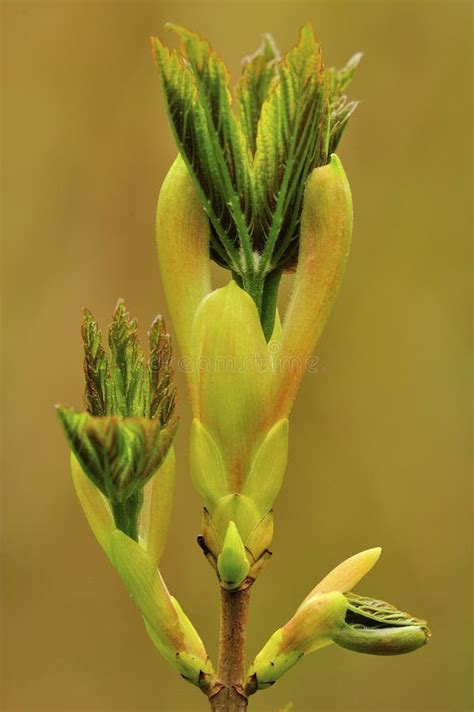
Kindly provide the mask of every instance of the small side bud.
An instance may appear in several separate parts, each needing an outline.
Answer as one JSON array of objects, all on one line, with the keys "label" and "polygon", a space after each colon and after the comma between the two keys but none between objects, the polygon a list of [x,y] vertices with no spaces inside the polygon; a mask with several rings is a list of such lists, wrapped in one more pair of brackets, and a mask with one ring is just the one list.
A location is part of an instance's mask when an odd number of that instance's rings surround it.
[{"label": "small side bud", "polygon": [[306,598],[289,621],[281,628],[275,632],[257,656],[249,670],[245,691],[249,695],[272,684],[296,663],[302,656],[333,643],[357,652],[379,655],[393,655],[407,653],[422,647],[429,640],[430,632],[425,621],[398,610],[386,602],[347,592],[350,582],[357,583],[375,564],[380,554],[380,549],[372,549],[360,553],[346,560],[327,575]]},{"label": "small side bud", "polygon": [[242,494],[234,493],[219,499],[212,512],[204,508],[203,525],[203,534],[200,545],[213,568],[217,569],[217,561],[221,552],[230,522],[234,523],[244,547],[250,567],[247,577],[254,580],[265,565],[271,555],[270,548],[273,536],[273,512],[268,512],[262,517],[254,500]]},{"label": "small side bud", "polygon": [[249,571],[250,567],[247,557],[244,545],[238,530],[234,522],[230,521],[226,532],[222,549],[217,561],[218,572],[223,586],[229,590],[235,589],[239,587],[245,579]]}]

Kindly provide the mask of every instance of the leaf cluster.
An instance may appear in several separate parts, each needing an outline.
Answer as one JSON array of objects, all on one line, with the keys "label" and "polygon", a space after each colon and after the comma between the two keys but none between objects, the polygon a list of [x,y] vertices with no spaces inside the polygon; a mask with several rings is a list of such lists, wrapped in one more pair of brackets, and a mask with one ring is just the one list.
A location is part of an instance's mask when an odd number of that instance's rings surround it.
[{"label": "leaf cluster", "polygon": [[170,339],[161,316],[156,317],[149,332],[150,357],[146,359],[138,337],[136,319],[132,319],[125,307],[123,300],[118,301],[108,333],[109,355],[102,345],[102,335],[97,323],[89,311],[85,310],[81,329],[84,349],[84,362],[85,388],[84,400],[87,411],[94,416],[108,416],[156,418],[164,426],[171,422],[175,408],[176,394],[173,377],[172,354]]},{"label": "leaf cluster", "polygon": [[342,70],[324,69],[320,44],[316,41],[311,25],[302,28],[298,44],[282,57],[271,35],[265,35],[262,44],[254,54],[244,59],[242,74],[235,91],[237,112],[229,89],[229,73],[224,63],[205,39],[181,27],[169,25],[181,38],[181,50],[168,50],[157,37],[151,40],[162,83],[169,117],[181,153],[195,182],[211,224],[211,255],[216,262],[230,269],[260,307],[265,279],[273,271],[294,269],[297,261],[299,228],[304,188],[307,177],[314,168],[328,163],[330,156],[336,149],[345,126],[357,103],[347,101],[344,92],[351,80],[361,55],[355,55]]},{"label": "leaf cluster", "polygon": [[96,487],[112,502],[125,502],[142,489],[161,465],[173,440],[177,423],[170,427],[163,427],[158,419],[138,417],[130,418],[121,418],[117,416],[99,417],[92,416],[88,413],[80,413],[61,407],[58,412],[72,450],[84,470]]}]

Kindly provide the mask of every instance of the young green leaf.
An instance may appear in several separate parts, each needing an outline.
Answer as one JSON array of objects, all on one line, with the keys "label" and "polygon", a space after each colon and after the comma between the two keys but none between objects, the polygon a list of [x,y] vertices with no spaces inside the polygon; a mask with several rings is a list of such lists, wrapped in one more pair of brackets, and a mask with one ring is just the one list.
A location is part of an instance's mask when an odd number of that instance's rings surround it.
[{"label": "young green leaf", "polygon": [[361,653],[377,655],[396,655],[411,652],[425,645],[431,634],[426,622],[407,613],[400,611],[392,605],[383,601],[361,596],[350,592],[345,595],[347,602],[347,608],[344,625],[334,638],[334,642],[345,648]]},{"label": "young green leaf", "polygon": [[103,494],[112,502],[123,503],[142,489],[160,466],[170,447],[175,433],[176,425],[162,428],[160,420],[144,418],[96,417],[60,407],[58,412],[71,448],[84,471]]},{"label": "young green leaf", "polygon": [[101,334],[97,324],[90,312],[85,309],[82,330],[84,348],[85,398],[86,412],[80,413],[63,408],[57,410],[71,448],[84,472],[110,503],[116,526],[132,538],[138,540],[139,514],[143,504],[145,485],[160,467],[171,446],[177,424],[174,414],[176,396],[173,377],[171,344],[161,316],[156,318],[149,333],[150,357],[146,362],[137,334],[137,321],[131,318],[122,300],[118,301],[109,330],[109,354],[103,349]]},{"label": "young green leaf", "polygon": [[[245,59],[241,78],[235,89],[239,112],[234,112],[229,87],[229,73],[224,63],[206,40],[179,26],[169,25],[181,38],[181,49],[170,51],[155,37],[152,42],[164,92],[168,114],[180,152],[187,166],[211,225],[210,251],[212,259],[231,270],[236,280],[255,300],[267,337],[271,332],[274,314],[269,315],[264,295],[267,280],[272,274],[295,269],[297,263],[299,232],[303,195],[307,178],[313,169],[327,163],[340,138],[349,117],[356,105],[348,102],[342,92],[350,83],[359,58],[358,54],[340,71],[324,69],[320,45],[315,39],[311,24],[302,27],[299,43],[282,58],[271,36],[265,35],[262,45],[254,54]],[[278,291],[278,280],[274,280],[274,291]]]},{"label": "young green leaf", "polygon": [[163,318],[160,314],[153,322],[149,335],[150,358],[148,363],[150,378],[150,418],[158,418],[163,426],[169,423],[174,413],[176,402],[176,393],[172,361],[172,353],[170,336],[166,331]]},{"label": "young green leaf", "polygon": [[107,412],[106,393],[110,380],[109,366],[107,357],[102,345],[102,336],[96,321],[89,311],[85,309],[81,331],[84,349],[84,367],[85,385],[84,402],[87,411],[96,416],[104,416]]},{"label": "young green leaf", "polygon": [[251,154],[255,154],[256,149],[257,129],[262,107],[270,91],[278,76],[278,64],[281,59],[280,53],[272,36],[268,33],[264,35],[262,44],[253,54],[243,59],[243,69],[241,78],[236,87],[236,94],[240,106],[242,127],[248,150]]},{"label": "young green leaf", "polygon": [[138,327],[136,319],[132,319],[125,307],[123,300],[119,300],[113,315],[113,319],[109,329],[110,364],[113,380],[113,413],[125,417],[130,417],[148,414],[150,408],[149,397],[148,371],[145,364],[144,355],[138,339]]}]

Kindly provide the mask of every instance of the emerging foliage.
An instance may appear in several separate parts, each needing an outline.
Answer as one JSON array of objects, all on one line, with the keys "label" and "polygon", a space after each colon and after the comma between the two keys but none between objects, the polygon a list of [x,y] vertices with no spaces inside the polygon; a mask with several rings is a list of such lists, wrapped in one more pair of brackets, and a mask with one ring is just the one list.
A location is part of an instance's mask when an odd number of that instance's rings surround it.
[{"label": "emerging foliage", "polygon": [[394,655],[405,654],[418,649],[426,644],[431,634],[426,622],[407,613],[400,611],[392,605],[383,601],[360,596],[351,592],[346,594],[347,606],[345,623],[334,640],[339,645],[353,651],[374,655]]},{"label": "emerging foliage", "polygon": [[[159,39],[153,38],[152,43],[164,91],[169,116],[180,151],[194,180],[211,225],[211,256],[220,264],[230,269],[239,283],[251,294],[260,312],[265,309],[265,290],[276,290],[281,270],[293,270],[297,263],[298,241],[303,195],[307,177],[314,168],[326,164],[336,149],[344,128],[356,104],[347,102],[344,92],[351,80],[361,55],[355,55],[342,70],[324,69],[320,44],[315,39],[311,24],[302,28],[298,44],[282,58],[270,34],[265,35],[260,49],[244,60],[242,75],[236,87],[238,113],[234,112],[229,87],[229,73],[223,61],[204,39],[180,26],[168,25],[182,38],[180,51],[166,49]],[[272,272],[278,275],[267,281]]]},{"label": "emerging foliage", "polygon": [[72,450],[85,472],[96,486],[110,501],[123,503],[141,490],[160,466],[170,446],[174,436],[176,425],[170,428],[162,428],[159,420],[144,418],[121,418],[114,416],[100,418],[92,416],[87,413],[80,413],[60,407],[59,414]]},{"label": "emerging foliage", "polygon": [[71,448],[82,469],[97,488],[109,500],[117,527],[135,540],[138,536],[138,518],[143,502],[143,488],[160,467],[170,448],[176,431],[177,421],[174,415],[176,397],[173,376],[171,344],[161,316],[155,319],[149,332],[150,358],[146,359],[138,338],[136,319],[131,318],[122,300],[118,301],[108,333],[109,354],[103,347],[101,332],[92,314],[85,309],[82,327],[85,385],[84,401],[86,413],[60,407],[58,413]]},{"label": "emerging foliage", "polygon": [[358,595],[352,592],[346,594],[348,605],[346,617],[346,622],[354,627],[361,627],[384,628],[392,626],[418,626],[428,631],[426,620],[419,619],[408,613],[400,611],[394,606],[384,601]]},{"label": "emerging foliage", "polygon": [[82,330],[84,352],[84,362],[85,388],[84,401],[87,411],[94,416],[116,415],[122,417],[136,417],[157,418],[163,427],[172,421],[176,399],[173,375],[171,343],[161,316],[156,317],[149,333],[150,356],[147,362],[138,338],[136,319],[132,319],[126,309],[122,299],[118,301],[108,335],[110,352],[108,356],[103,348],[101,333],[95,319],[89,311],[85,309]]}]

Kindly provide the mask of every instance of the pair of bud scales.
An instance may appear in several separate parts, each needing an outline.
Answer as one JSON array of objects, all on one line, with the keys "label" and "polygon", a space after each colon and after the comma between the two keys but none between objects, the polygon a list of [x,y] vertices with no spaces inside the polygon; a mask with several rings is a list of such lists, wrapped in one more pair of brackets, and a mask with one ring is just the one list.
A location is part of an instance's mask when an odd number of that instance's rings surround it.
[{"label": "pair of bud scales", "polygon": [[[344,94],[360,58],[356,54],[342,70],[326,69],[310,25],[303,27],[298,44],[282,58],[271,36],[265,36],[261,48],[244,60],[242,76],[235,91],[238,113],[232,103],[226,66],[206,41],[192,32],[172,26],[181,38],[181,49],[170,51],[157,39],[151,40],[170,121],[180,151],[161,188],[157,211],[157,250],[162,282],[179,349],[188,366],[186,373],[193,420],[190,438],[191,479],[204,502],[201,545],[224,590],[238,591],[251,586],[271,555],[273,508],[287,468],[290,412],[307,365],[335,300],[349,252],[352,229],[352,195],[342,164],[335,152],[345,126],[356,106]],[[208,693],[216,683],[216,673],[199,635],[158,571],[170,517],[175,469],[173,442],[177,424],[171,343],[161,316],[155,320],[149,333],[149,356],[145,355],[138,338],[137,324],[119,300],[108,334],[108,352],[93,316],[86,310],[82,330],[84,347],[85,413],[59,407],[59,413],[72,453],[73,482],[91,528],[137,604],[154,645],[183,677]],[[360,652],[382,655],[405,653],[423,646],[430,635],[426,623],[382,601],[353,594],[352,589],[377,561],[381,550],[371,548],[341,563],[312,590],[291,619],[273,634],[249,667],[245,687],[247,695],[271,685],[304,655],[332,643]],[[276,302],[283,273],[294,272],[294,288],[284,316],[281,320]],[[231,279],[224,288],[212,289],[210,260],[229,270]]]}]

